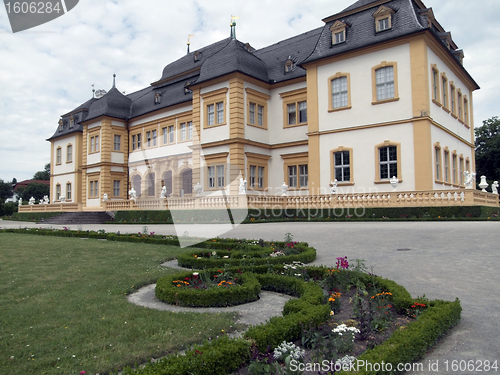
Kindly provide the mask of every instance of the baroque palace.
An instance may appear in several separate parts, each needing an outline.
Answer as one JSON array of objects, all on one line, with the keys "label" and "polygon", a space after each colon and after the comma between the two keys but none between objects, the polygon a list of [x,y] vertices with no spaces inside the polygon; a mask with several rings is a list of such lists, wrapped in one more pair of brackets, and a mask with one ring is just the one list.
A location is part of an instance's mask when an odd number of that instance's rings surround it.
[{"label": "baroque palace", "polygon": [[457,200],[457,193],[464,192],[464,171],[475,171],[474,155],[473,92],[480,88],[461,63],[464,55],[436,19],[432,10],[419,0],[360,0],[340,12],[324,18],[321,27],[258,50],[236,39],[234,22],[229,38],[191,52],[166,66],[159,79],[140,91],[124,96],[114,85],[109,92],[91,99],[61,117],[57,130],[51,138],[51,203],[78,203],[78,210],[120,209],[118,202],[130,203],[129,191],[133,188],[138,199],[185,198],[220,194],[238,196],[241,176],[246,180],[247,196],[311,197],[331,194],[333,180],[338,195],[375,192],[385,195],[395,191],[394,179],[398,182],[397,191],[412,192],[408,198],[425,191],[431,197]]}]

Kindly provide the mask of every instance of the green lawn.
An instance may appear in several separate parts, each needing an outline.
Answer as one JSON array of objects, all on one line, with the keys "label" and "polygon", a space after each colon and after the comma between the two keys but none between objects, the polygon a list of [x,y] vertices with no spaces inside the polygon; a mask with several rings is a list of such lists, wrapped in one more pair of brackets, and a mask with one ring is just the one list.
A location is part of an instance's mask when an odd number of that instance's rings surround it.
[{"label": "green lawn", "polygon": [[83,370],[90,374],[103,374],[165,354],[214,336],[222,330],[231,331],[231,326],[236,327],[234,314],[207,314],[162,312],[133,305],[127,301],[126,296],[140,287],[156,281],[160,277],[175,271],[159,265],[184,251],[178,247],[101,241],[97,240],[0,233],[0,367],[2,375],[51,374],[78,374]]}]

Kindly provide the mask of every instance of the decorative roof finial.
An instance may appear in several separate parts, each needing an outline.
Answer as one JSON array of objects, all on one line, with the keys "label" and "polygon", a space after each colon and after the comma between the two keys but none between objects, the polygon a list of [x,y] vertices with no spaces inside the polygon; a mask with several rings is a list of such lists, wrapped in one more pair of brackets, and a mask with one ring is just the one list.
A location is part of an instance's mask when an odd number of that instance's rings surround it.
[{"label": "decorative roof finial", "polygon": [[93,98],[95,98],[95,86],[94,88],[95,84],[92,84],[91,86],[92,88]]},{"label": "decorative roof finial", "polygon": [[194,36],[194,34],[190,34],[189,36],[188,34],[187,49],[187,54],[191,53],[190,52],[190,38]]},{"label": "decorative roof finial", "polygon": [[115,88],[115,82],[116,74],[113,74],[113,88]]},{"label": "decorative roof finial", "polygon": [[230,35],[232,39],[236,39],[236,24],[235,20],[239,18],[239,16],[231,16],[231,25],[230,23],[231,31],[231,35]]}]

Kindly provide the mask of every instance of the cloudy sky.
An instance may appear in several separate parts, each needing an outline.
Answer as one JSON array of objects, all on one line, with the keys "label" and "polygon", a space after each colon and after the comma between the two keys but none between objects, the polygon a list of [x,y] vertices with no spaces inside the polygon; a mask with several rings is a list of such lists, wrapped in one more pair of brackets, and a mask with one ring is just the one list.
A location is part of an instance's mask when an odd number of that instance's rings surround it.
[{"label": "cloudy sky", "polygon": [[[65,15],[35,28],[13,34],[9,22],[6,10],[0,8],[0,140],[0,179],[8,181],[15,177],[19,181],[30,178],[50,160],[50,143],[46,141],[55,131],[60,117],[92,97],[92,83],[98,89],[110,89],[112,85],[112,74],[117,73],[117,89],[129,93],[145,87],[160,78],[164,66],[185,54],[187,35],[195,34],[191,41],[192,51],[229,36],[230,15],[240,16],[237,22],[237,39],[259,48],[321,26],[321,19],[339,12],[354,2],[354,0],[289,0],[285,2],[273,0],[185,0],[181,1],[143,0],[80,0],[79,4]],[[454,42],[465,51],[464,65],[481,88],[474,96],[474,120],[477,127],[483,120],[500,114],[500,70],[498,66],[500,59],[500,1],[496,0],[423,0],[427,7],[432,7],[436,18],[446,30],[451,31]]]}]

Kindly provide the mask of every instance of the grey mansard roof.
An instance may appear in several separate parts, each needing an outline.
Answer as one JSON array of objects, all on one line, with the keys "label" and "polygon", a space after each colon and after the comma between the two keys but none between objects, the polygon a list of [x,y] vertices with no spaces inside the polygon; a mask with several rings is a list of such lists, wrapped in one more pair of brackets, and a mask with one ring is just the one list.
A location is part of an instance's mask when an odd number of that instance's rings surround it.
[{"label": "grey mansard roof", "polygon": [[[395,11],[392,15],[392,28],[381,32],[376,32],[373,14],[378,9],[380,5],[374,5],[374,7],[339,18],[332,16],[325,20],[329,20],[325,25],[314,50],[308,58],[301,63],[306,63],[354,50],[368,46],[377,44],[421,31],[425,29],[421,22],[417,16],[411,2],[407,0],[395,0],[383,5]],[[329,28],[338,20],[347,24],[346,35],[346,41],[343,43],[332,45],[332,34]],[[367,5],[372,2],[360,0],[355,5],[359,3],[359,6]]]},{"label": "grey mansard roof", "polygon": [[101,116],[107,116],[124,120],[129,120],[132,100],[123,94],[114,86],[111,90],[102,97],[92,103],[89,109],[89,114],[86,120],[87,121],[94,119]]},{"label": "grey mansard roof", "polygon": [[[81,122],[91,120],[101,116],[107,116],[127,121],[142,115],[179,104],[192,102],[192,93],[187,89],[191,86],[212,80],[234,72],[239,72],[268,84],[278,83],[306,76],[306,71],[303,67],[312,62],[414,34],[427,30],[439,41],[445,45],[450,42],[451,49],[446,48],[447,53],[458,60],[462,58],[462,53],[453,42],[450,36],[437,21],[428,22],[428,14],[432,13],[432,9],[422,9],[423,3],[419,0],[359,0],[340,12],[322,20],[326,23],[321,27],[257,50],[233,38],[227,38],[192,52],[165,66],[160,79],[143,89],[125,96],[114,87],[100,99],[93,98],[62,117],[64,126],[62,130],[58,129],[50,139],[82,130]],[[381,32],[376,32],[373,14],[382,5],[392,9],[392,28]],[[330,28],[338,19],[347,25],[345,42],[333,46]],[[285,62],[292,60],[293,66],[291,71],[285,73]],[[74,117],[75,123],[71,130],[69,126],[70,115]],[[462,66],[463,71],[475,85],[479,88],[467,72]]]},{"label": "grey mansard roof", "polygon": [[226,45],[221,50],[209,57],[202,63],[199,78],[195,81],[196,84],[208,81],[233,72],[240,72],[267,83],[269,82],[267,68],[263,61],[251,52],[248,49],[243,43],[235,39],[230,39]]}]

